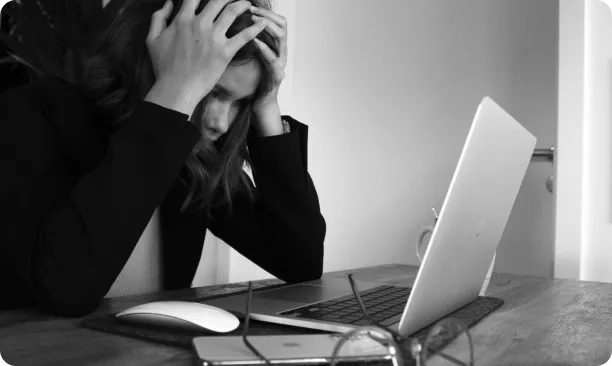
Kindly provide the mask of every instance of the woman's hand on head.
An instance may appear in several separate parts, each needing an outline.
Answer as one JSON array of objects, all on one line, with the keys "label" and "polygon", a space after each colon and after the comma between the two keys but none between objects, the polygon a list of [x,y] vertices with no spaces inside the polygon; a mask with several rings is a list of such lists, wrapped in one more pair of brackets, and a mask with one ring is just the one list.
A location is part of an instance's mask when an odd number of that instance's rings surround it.
[{"label": "woman's hand on head", "polygon": [[279,56],[268,46],[263,42],[257,38],[253,41],[258,47],[264,59],[270,66],[273,87],[268,94],[263,95],[254,102],[252,108],[255,118],[255,122],[262,135],[278,134],[282,132],[282,126],[280,120],[280,109],[278,103],[278,94],[281,83],[285,77],[285,68],[287,64],[288,47],[287,44],[287,22],[284,17],[270,10],[254,7],[250,8],[255,22],[263,21],[265,25],[265,30],[276,39],[278,47]]},{"label": "woman's hand on head", "polygon": [[156,82],[190,99],[194,107],[206,96],[219,80],[229,63],[240,48],[253,39],[265,28],[265,21],[256,22],[230,39],[226,37],[227,30],[239,15],[250,9],[251,4],[247,1],[219,0],[211,0],[197,16],[195,12],[200,0],[184,0],[181,8],[170,25],[165,26],[172,12],[172,1],[168,0],[164,6],[153,14],[150,28],[146,41],[156,77]]},{"label": "woman's hand on head", "polygon": [[252,6],[251,11],[253,13],[252,18],[256,23],[260,21],[264,23],[266,31],[276,39],[278,45],[279,55],[277,56],[275,52],[263,42],[255,37],[254,41],[265,59],[271,67],[274,86],[273,92],[277,92],[279,87],[285,76],[285,68],[287,64],[288,53],[287,38],[287,20],[281,15],[266,9]]}]

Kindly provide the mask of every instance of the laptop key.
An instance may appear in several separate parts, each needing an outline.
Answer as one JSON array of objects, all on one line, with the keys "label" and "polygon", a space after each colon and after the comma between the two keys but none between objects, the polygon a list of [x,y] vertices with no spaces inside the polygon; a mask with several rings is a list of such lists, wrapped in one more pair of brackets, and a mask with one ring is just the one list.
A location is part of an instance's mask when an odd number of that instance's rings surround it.
[{"label": "laptop key", "polygon": [[376,314],[377,317],[381,317],[384,318],[380,320],[383,320],[393,316],[400,315],[404,312],[402,311],[392,311],[394,312],[388,311],[383,311],[385,312],[380,312]]},{"label": "laptop key", "polygon": [[352,311],[343,310],[340,310],[332,312],[335,314],[346,315],[353,313]]},{"label": "laptop key", "polygon": [[400,314],[404,311],[384,311],[377,314],[388,317],[393,316],[399,314]]},{"label": "laptop key", "polygon": [[372,317],[372,319],[376,322],[380,324],[383,321],[389,318],[390,317]]},{"label": "laptop key", "polygon": [[328,314],[315,318],[318,320],[328,321],[332,321],[334,322],[341,318],[341,316],[337,315],[329,314]]},{"label": "laptop key", "polygon": [[363,315],[361,314],[355,314],[353,315],[344,316],[340,318],[339,317],[339,321],[348,323],[352,323],[352,322],[363,318]]},{"label": "laptop key", "polygon": [[320,307],[324,307],[337,306],[335,301],[325,301],[323,302],[315,304]]},{"label": "laptop key", "polygon": [[377,306],[367,307],[365,308],[368,310],[372,309],[377,310],[383,310],[388,309],[388,306],[380,305],[375,305]]},{"label": "laptop key", "polygon": [[396,315],[379,322],[381,325],[385,326],[389,326],[394,324],[400,321],[401,319],[402,314],[398,314]]}]

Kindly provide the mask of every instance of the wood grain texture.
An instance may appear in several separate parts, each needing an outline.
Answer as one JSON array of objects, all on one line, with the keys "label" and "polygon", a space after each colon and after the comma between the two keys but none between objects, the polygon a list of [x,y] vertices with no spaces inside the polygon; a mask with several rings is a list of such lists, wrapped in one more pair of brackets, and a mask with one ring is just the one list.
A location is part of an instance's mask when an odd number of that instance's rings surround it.
[{"label": "wood grain texture", "polygon": [[[494,273],[486,295],[502,298],[506,302],[500,309],[487,317],[470,331],[474,340],[476,365],[601,365],[609,358],[612,348],[612,284],[557,279],[553,280]],[[192,365],[192,353],[183,349],[89,330],[78,326],[82,319],[64,319],[48,315],[35,308],[0,312],[0,353],[9,364],[18,366],[43,365]],[[191,299],[244,290],[246,283],[203,287],[163,293],[137,295],[106,299],[94,314],[119,311],[141,303],[166,299]],[[356,279],[401,285],[411,285],[416,275],[417,267],[400,265],[386,265],[352,270]],[[459,357],[466,356],[467,349],[458,341],[448,347],[447,353]],[[326,277],[345,278],[348,271],[325,273]],[[281,283],[277,280],[257,281],[257,287]],[[445,365],[441,360],[433,357],[427,365]]]}]

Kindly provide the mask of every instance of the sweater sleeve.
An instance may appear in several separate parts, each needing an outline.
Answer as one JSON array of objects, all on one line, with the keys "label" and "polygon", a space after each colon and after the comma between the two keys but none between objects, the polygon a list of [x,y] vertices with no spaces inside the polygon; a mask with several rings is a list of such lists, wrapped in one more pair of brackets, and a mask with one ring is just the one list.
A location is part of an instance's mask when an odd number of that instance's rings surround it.
[{"label": "sweater sleeve", "polygon": [[[140,102],[134,114],[111,136],[107,147],[98,163],[83,176],[75,176],[69,169],[58,132],[48,120],[45,111],[35,99],[18,89],[0,95],[0,153],[3,158],[0,164],[3,177],[0,187],[0,265],[4,274],[0,280],[5,298],[0,298],[0,305],[10,306],[28,302],[44,306],[56,314],[68,316],[80,316],[94,310],[107,292],[127,261],[156,208],[162,201],[184,162],[201,135],[185,114],[145,101]],[[67,99],[68,107],[73,100]],[[89,121],[74,121],[81,124]]]},{"label": "sweater sleeve", "polygon": [[317,192],[307,168],[307,126],[287,116],[282,116],[290,122],[291,132],[276,136],[250,138],[248,142],[249,151],[252,159],[255,201],[251,202],[246,191],[240,191],[232,198],[233,208],[231,215],[227,207],[211,210],[213,219],[209,228],[211,232],[250,260],[281,280],[291,283],[306,281],[320,278],[323,270],[324,241],[326,230],[326,224],[320,210]]}]

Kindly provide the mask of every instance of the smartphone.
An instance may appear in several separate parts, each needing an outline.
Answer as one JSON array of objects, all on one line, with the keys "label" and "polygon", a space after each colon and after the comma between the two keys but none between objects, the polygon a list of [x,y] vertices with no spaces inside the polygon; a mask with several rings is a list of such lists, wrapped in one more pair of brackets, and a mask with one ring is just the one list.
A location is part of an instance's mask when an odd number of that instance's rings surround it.
[{"label": "smartphone", "polygon": [[[341,338],[340,334],[312,334],[310,335],[281,335],[249,336],[248,340],[257,350],[273,364],[289,363],[298,364],[314,364],[329,363],[335,347]],[[214,336],[212,337],[195,337],[192,342],[197,358],[197,363],[204,366],[265,365],[265,361],[255,354],[245,345],[241,336]],[[391,360],[392,356],[384,345],[366,335],[359,335],[344,344],[338,354],[337,362],[347,362],[387,360]]]}]

